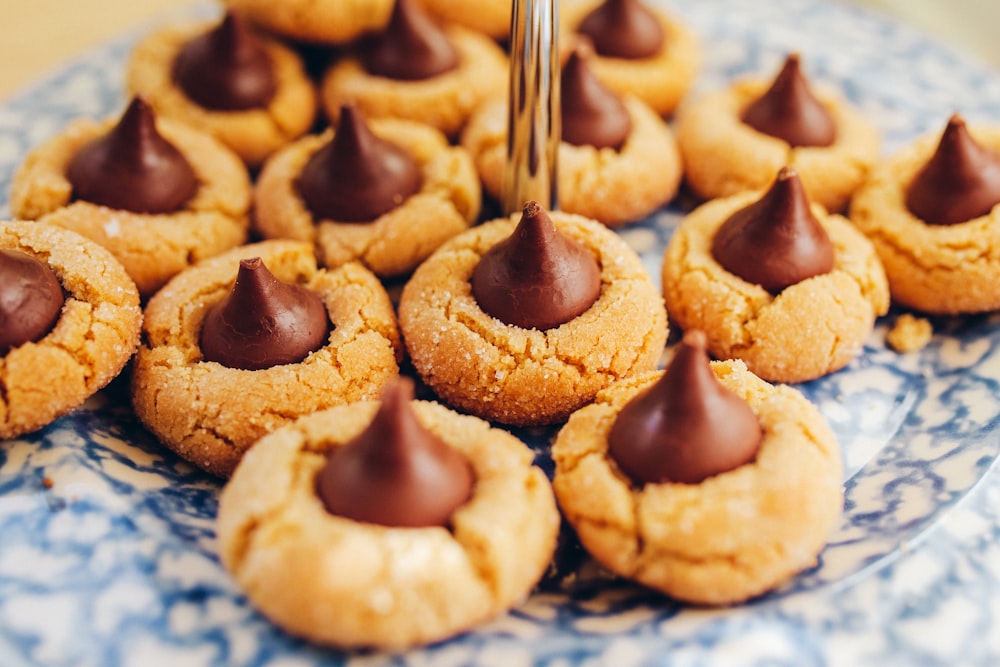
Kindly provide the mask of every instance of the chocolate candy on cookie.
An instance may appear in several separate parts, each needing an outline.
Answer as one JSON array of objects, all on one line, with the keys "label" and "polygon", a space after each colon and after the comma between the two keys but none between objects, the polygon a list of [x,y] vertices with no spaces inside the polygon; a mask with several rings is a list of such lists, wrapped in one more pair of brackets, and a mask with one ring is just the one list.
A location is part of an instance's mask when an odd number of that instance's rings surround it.
[{"label": "chocolate candy on cookie", "polygon": [[562,6],[564,32],[570,42],[583,40],[590,43],[595,52],[591,66],[598,79],[617,94],[635,96],[660,115],[671,115],[693,83],[700,66],[700,49],[693,31],[660,7],[637,0],[587,0]]},{"label": "chocolate candy on cookie", "polygon": [[358,42],[355,48],[332,65],[323,76],[320,91],[322,106],[333,123],[345,103],[355,103],[367,118],[403,118],[435,127],[449,137],[456,137],[473,110],[486,100],[503,94],[508,85],[509,71],[506,56],[501,48],[486,35],[452,24],[439,26],[416,0],[396,0],[389,23],[384,30]]},{"label": "chocolate candy on cookie", "polygon": [[161,116],[140,96],[135,96],[120,117],[99,122],[79,118],[60,133],[31,151],[14,176],[11,191],[11,210],[16,217],[60,226],[74,231],[105,247],[120,261],[144,297],[149,297],[174,275],[194,263],[243,243],[247,236],[251,187],[247,168],[233,152],[212,137],[179,121]]},{"label": "chocolate candy on cookie", "polygon": [[931,314],[982,313],[1000,308],[1000,261],[996,258],[1000,240],[997,222],[1000,214],[1000,127],[986,124],[967,125],[962,115],[953,113],[942,132],[925,135],[895,153],[878,166],[851,202],[850,217],[853,223],[872,240],[887,274],[894,303]]},{"label": "chocolate candy on cookie", "polygon": [[397,376],[401,347],[393,306],[379,280],[356,262],[328,271],[317,266],[311,243],[275,240],[243,246],[200,263],[176,276],[146,304],[143,342],[135,360],[132,385],[132,404],[139,419],[162,443],[182,457],[216,475],[228,477],[248,447],[266,433],[306,413],[334,405],[376,397],[386,382]]},{"label": "chocolate candy on cookie", "polygon": [[608,570],[683,601],[720,606],[737,603],[769,591],[814,563],[840,517],[843,504],[841,455],[837,440],[819,411],[795,388],[771,385],[751,373],[741,361],[710,362],[701,333],[689,331],[677,346],[667,368],[620,381],[599,392],[594,403],[575,412],[559,432],[551,451],[556,465],[553,484],[560,507],[587,551]]},{"label": "chocolate candy on cookie", "polygon": [[535,202],[526,202],[521,214],[484,223],[459,235],[443,245],[417,269],[404,288],[399,305],[400,326],[415,369],[427,385],[446,403],[470,414],[506,424],[531,425],[556,423],[592,399],[596,392],[614,380],[655,367],[666,338],[666,318],[663,303],[638,256],[616,234],[595,221],[560,211],[546,211]]},{"label": "chocolate candy on cookie", "polygon": [[321,262],[329,268],[358,260],[380,277],[394,277],[409,273],[447,239],[468,228],[478,216],[481,203],[480,184],[470,157],[462,148],[451,146],[445,136],[431,126],[397,119],[368,119],[355,105],[344,105],[336,126],[319,135],[309,135],[287,146],[267,161],[259,176],[255,192],[256,228],[264,238],[290,238],[314,243]]},{"label": "chocolate candy on cookie", "polygon": [[388,384],[379,399],[338,406],[302,417],[262,438],[248,451],[221,493],[217,522],[220,560],[255,607],[289,633],[327,646],[399,649],[444,640],[505,613],[525,598],[542,577],[554,554],[560,521],[552,490],[543,472],[533,464],[534,453],[511,434],[474,417],[456,413],[437,403],[412,400],[413,382],[403,378]]},{"label": "chocolate candy on cookie", "polygon": [[220,20],[165,27],[140,40],[130,54],[126,76],[127,89],[133,94],[144,96],[159,114],[177,119],[213,136],[240,156],[251,167],[258,167],[269,154],[310,130],[317,111],[317,92],[305,71],[302,59],[295,51],[273,38],[257,31],[242,14],[230,10]]},{"label": "chocolate candy on cookie", "polygon": [[794,168],[785,167],[766,191],[743,193],[705,203],[685,217],[665,249],[662,268],[663,289],[670,318],[683,330],[698,329],[706,333],[708,349],[717,359],[742,359],[750,370],[767,381],[798,382],[813,379],[842,368],[858,354],[874,326],[875,318],[888,312],[889,296],[885,272],[871,243],[846,219],[810,202]]},{"label": "chocolate candy on cookie", "polygon": [[810,199],[833,212],[843,210],[854,192],[865,179],[879,157],[879,133],[873,124],[828,87],[812,86],[803,71],[801,56],[793,52],[787,56],[777,75],[771,81],[751,76],[735,81],[727,87],[686,100],[678,110],[676,130],[685,170],[685,178],[695,194],[705,200],[766,188],[777,171],[787,165],[796,169]]},{"label": "chocolate candy on cookie", "polygon": [[142,315],[138,291],[120,263],[106,250],[78,234],[60,227],[20,221],[0,223],[0,384],[4,389],[0,398],[0,438],[7,439],[36,430],[77,408],[116,377],[130,360],[138,345]]}]

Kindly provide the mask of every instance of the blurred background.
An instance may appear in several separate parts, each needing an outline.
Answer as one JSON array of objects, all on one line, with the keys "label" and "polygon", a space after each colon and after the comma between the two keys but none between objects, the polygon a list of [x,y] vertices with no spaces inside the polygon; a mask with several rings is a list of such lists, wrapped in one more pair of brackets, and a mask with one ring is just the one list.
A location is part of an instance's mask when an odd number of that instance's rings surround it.
[{"label": "blurred background", "polygon": [[[0,20],[5,28],[0,44],[0,101],[74,56],[128,29],[137,27],[174,9],[183,9],[196,4],[204,4],[206,0],[70,0],[0,0]],[[838,0],[866,6],[908,22],[924,32],[985,63],[1000,71],[1000,41],[996,34],[1000,26],[1000,2],[992,0]]]}]

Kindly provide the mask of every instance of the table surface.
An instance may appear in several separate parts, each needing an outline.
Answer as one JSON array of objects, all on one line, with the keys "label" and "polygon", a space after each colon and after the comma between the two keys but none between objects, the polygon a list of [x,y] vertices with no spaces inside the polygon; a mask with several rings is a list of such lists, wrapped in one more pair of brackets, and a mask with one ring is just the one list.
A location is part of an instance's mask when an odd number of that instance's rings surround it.
[{"label": "table surface", "polygon": [[[6,29],[4,39],[0,41],[0,100],[5,99],[33,81],[77,55],[128,29],[139,27],[173,9],[197,4],[199,0],[144,0],[126,3],[119,0],[34,0],[30,1],[6,2],[2,14]],[[901,17],[941,40],[1000,69],[1000,44],[991,33],[1000,22],[1000,4],[993,0],[955,0],[946,4],[936,0],[855,0],[857,4],[865,4]]]}]

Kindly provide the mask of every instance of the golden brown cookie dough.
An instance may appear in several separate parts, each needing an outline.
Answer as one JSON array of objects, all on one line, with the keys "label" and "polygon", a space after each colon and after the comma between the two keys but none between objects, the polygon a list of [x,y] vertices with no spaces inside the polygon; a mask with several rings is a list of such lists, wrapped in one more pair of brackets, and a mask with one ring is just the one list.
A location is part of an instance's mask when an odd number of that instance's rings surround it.
[{"label": "golden brown cookie dough", "polygon": [[314,219],[298,192],[296,180],[311,156],[333,138],[333,131],[305,137],[283,149],[268,160],[258,179],[255,194],[256,227],[265,238],[288,238],[314,242],[323,264],[330,268],[351,261],[359,261],[382,278],[407,274],[445,241],[469,227],[478,216],[481,204],[480,184],[470,157],[463,149],[451,146],[443,135],[432,127],[407,121],[383,119],[369,121],[368,125],[375,134],[407,150],[421,166],[423,183],[421,190],[397,207],[369,223],[349,223]]},{"label": "golden brown cookie dough", "polygon": [[[872,241],[885,268],[894,302],[926,313],[947,314],[986,312],[1000,308],[1000,291],[996,287],[1000,282],[1000,207],[995,207],[986,215],[953,225],[927,224],[909,211],[905,202],[907,189],[916,174],[934,153],[941,135],[937,132],[922,137],[879,164],[851,202],[850,220]],[[976,142],[994,151],[1000,151],[1000,127],[970,125],[967,129]]]},{"label": "golden brown cookie dough", "polygon": [[421,80],[403,81],[372,75],[367,72],[358,57],[351,55],[339,59],[323,76],[320,91],[321,104],[328,118],[335,122],[342,104],[353,103],[368,118],[401,118],[426,124],[438,129],[451,138],[457,135],[472,112],[484,101],[505,93],[508,87],[509,71],[506,56],[497,44],[485,36],[457,26],[446,26],[445,33],[458,52],[461,64],[455,69],[440,75]]},{"label": "golden brown cookie dough", "polygon": [[[558,150],[558,188],[560,209],[597,220],[613,228],[641,219],[672,199],[676,193],[682,177],[682,163],[675,138],[669,126],[646,105],[633,98],[623,98],[630,115],[632,124],[631,133],[620,150],[574,145],[561,141]],[[498,199],[502,196],[503,176],[507,159],[507,101],[499,98],[484,104],[471,118],[460,140],[472,155],[486,192]]]},{"label": "golden brown cookie dough", "polygon": [[639,258],[616,234],[591,220],[561,212],[549,213],[559,232],[583,244],[597,259],[601,269],[601,291],[596,302],[581,315],[557,327],[543,331],[508,325],[482,311],[471,292],[470,277],[481,256],[496,243],[510,236],[518,222],[519,215],[482,224],[449,241],[420,266],[404,288],[399,307],[400,326],[413,364],[424,381],[443,401],[460,410],[501,423],[521,425],[556,423],[592,399],[598,390],[623,377],[655,367],[666,340],[666,316],[663,303]]},{"label": "golden brown cookie dough", "polygon": [[273,65],[276,83],[275,94],[266,107],[241,111],[219,111],[205,108],[189,98],[174,80],[172,71],[177,54],[192,39],[215,27],[218,21],[163,28],[149,35],[135,46],[127,63],[126,86],[130,93],[143,95],[160,115],[178,119],[215,137],[234,151],[250,166],[257,166],[271,153],[307,132],[312,126],[317,107],[317,91],[304,70],[301,58],[291,49],[274,39],[262,35],[258,36]]},{"label": "golden brown cookie dough", "polygon": [[508,0],[480,0],[476,2],[469,2],[465,0],[422,0],[422,4],[434,15],[445,21],[456,24],[487,35],[492,39],[503,42],[509,38],[511,22],[512,3]]},{"label": "golden brown cookie dough", "polygon": [[412,404],[419,419],[427,428],[467,457],[476,479],[472,497],[452,515],[452,527],[394,528],[350,520],[327,512],[316,491],[316,476],[325,464],[327,452],[349,441],[364,429],[376,411],[377,401],[332,408],[300,419],[260,440],[248,453],[221,494],[217,527],[221,560],[256,607],[285,630],[315,642],[343,647],[371,646],[397,649],[445,639],[501,614],[524,599],[543,574],[555,550],[559,518],[549,481],[532,463],[533,453],[513,436],[471,416],[459,415],[435,403],[419,401]]},{"label": "golden brown cookie dough", "polygon": [[695,484],[665,483],[637,485],[623,474],[608,452],[608,434],[620,410],[635,395],[653,383],[661,372],[651,372],[617,383],[599,393],[595,402],[573,414],[557,436],[552,452],[556,467],[553,484],[563,515],[572,524],[586,550],[611,571],[684,601],[716,605],[737,603],[767,591],[813,563],[839,519],[843,505],[841,453],[834,436],[819,411],[792,387],[771,385],[751,374],[739,360],[711,363],[721,384],[745,400],[758,418],[764,433],[755,461]]},{"label": "golden brown cookie dough", "polygon": [[60,133],[31,151],[14,176],[11,191],[11,209],[14,217],[57,225],[75,231],[108,249],[122,264],[144,297],[150,296],[171,277],[193,263],[243,243],[247,234],[251,187],[246,167],[234,153],[209,135],[169,118],[156,118],[156,127],[159,133],[184,155],[198,179],[198,191],[182,210],[168,214],[145,214],[109,208],[73,198],[72,186],[65,173],[68,163],[82,146],[107,132],[117,122],[117,118],[99,122],[81,118],[71,123]]},{"label": "golden brown cookie dough", "polygon": [[[659,19],[663,30],[664,42],[659,53],[649,58],[631,59],[608,57],[595,53],[590,58],[590,66],[594,73],[606,86],[620,95],[633,95],[644,102],[659,115],[671,115],[692,86],[701,64],[701,57],[698,39],[689,27],[658,6],[647,4],[647,8]],[[562,11],[564,30],[568,42],[572,42],[572,35],[582,20],[604,0],[585,0],[581,2],[563,3]]]},{"label": "golden brown cookie dough", "polygon": [[393,0],[282,0],[278,2],[271,0],[223,0],[225,6],[239,12],[266,29],[296,41],[324,44],[345,44],[361,37],[366,33],[379,30],[388,22],[393,6]]},{"label": "golden brown cookie dough", "polygon": [[791,146],[783,140],[757,131],[740,120],[743,110],[767,90],[772,81],[756,78],[750,78],[732,83],[730,87],[698,96],[682,103],[677,113],[676,134],[683,160],[686,180],[696,195],[705,200],[732,195],[742,191],[762,189],[769,185],[780,168],[790,165],[797,171],[811,200],[834,212],[843,210],[854,191],[860,186],[879,157],[880,136],[876,127],[831,90],[816,86],[813,92],[835,119],[836,135],[834,143],[828,146]]},{"label": "golden brown cookie dough", "polygon": [[[351,263],[330,271],[317,268],[311,245],[293,241],[266,241],[237,248],[203,262],[181,273],[150,300],[145,310],[144,341],[137,354],[132,383],[132,403],[138,417],[166,446],[196,465],[216,475],[228,476],[246,449],[262,435],[300,416],[326,407],[377,396],[386,381],[398,375],[398,360],[401,350],[394,310],[379,281],[360,265]],[[260,370],[239,370],[203,360],[198,338],[207,310],[230,292],[241,259],[259,256],[277,279],[304,285],[321,295],[333,326],[327,344],[298,363],[284,364]]]},{"label": "golden brown cookie dough", "polygon": [[0,438],[6,439],[35,430],[76,408],[120,373],[138,345],[142,314],[136,287],[123,268],[106,250],[78,234],[58,227],[30,222],[1,222],[0,227],[0,248],[19,251],[46,263],[61,284],[65,298],[61,314],[50,332],[36,342],[29,342],[12,349],[0,359],[0,384],[4,388],[0,405]]},{"label": "golden brown cookie dough", "polygon": [[859,353],[878,316],[886,313],[890,300],[885,273],[870,242],[843,217],[828,213],[815,203],[811,210],[828,234],[834,247],[834,270],[792,285],[773,296],[760,285],[752,284],[725,270],[713,257],[711,247],[716,230],[732,214],[760,198],[760,193],[747,192],[703,204],[683,220],[665,250],[662,271],[663,289],[670,318],[683,330],[700,329],[706,332],[709,352],[718,359],[742,358],[753,373],[771,382],[799,382],[819,377],[844,366]]}]

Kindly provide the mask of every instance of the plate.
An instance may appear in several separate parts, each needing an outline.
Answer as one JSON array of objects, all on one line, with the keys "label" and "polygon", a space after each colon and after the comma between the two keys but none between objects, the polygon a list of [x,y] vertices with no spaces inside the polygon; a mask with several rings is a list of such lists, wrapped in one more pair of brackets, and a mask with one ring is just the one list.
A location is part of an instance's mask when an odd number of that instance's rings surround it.
[{"label": "plate", "polygon": [[[335,652],[309,646],[281,632],[250,608],[216,559],[213,523],[220,482],[174,457],[138,424],[128,408],[126,378],[120,378],[78,410],[36,433],[0,443],[0,665],[272,665],[276,666],[349,665],[491,666],[650,665],[1000,664],[1000,380],[1000,316],[935,319],[935,338],[921,352],[899,355],[883,344],[892,313],[878,324],[860,357],[839,373],[798,386],[825,414],[842,444],[847,475],[844,519],[817,566],[759,600],[731,609],[691,608],[610,577],[568,548],[560,562],[577,567],[577,577],[545,584],[510,614],[453,640],[398,655]],[[673,0],[668,7],[701,35],[705,63],[695,91],[720,87],[739,74],[775,72],[788,52],[799,51],[811,78],[836,85],[881,128],[886,154],[923,133],[940,130],[953,110],[972,121],[1000,122],[1000,76],[899,24],[847,5],[809,0]],[[60,130],[73,116],[106,117],[122,108],[123,60],[138,34],[129,34],[86,54],[0,107],[0,197],[5,202],[13,171],[29,149]],[[638,250],[657,283],[662,250],[682,213],[669,207],[620,233]],[[545,468],[547,431],[518,432],[536,448]]]}]

